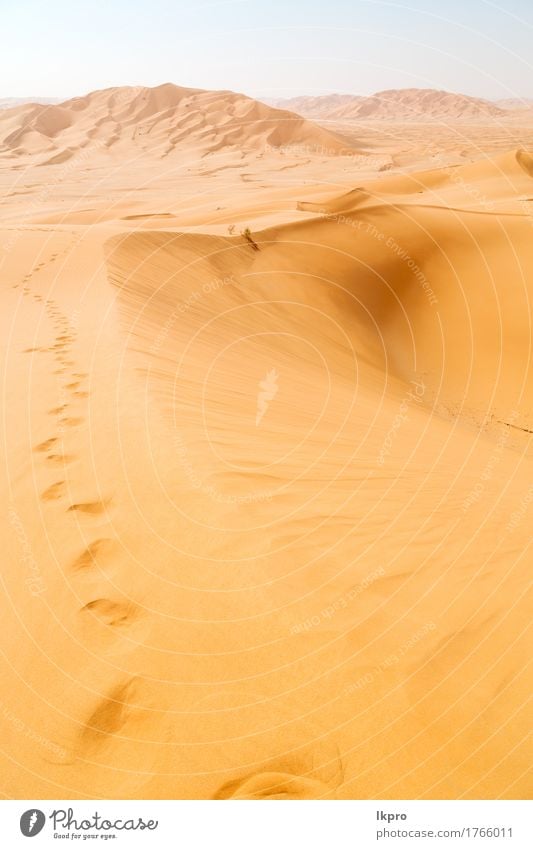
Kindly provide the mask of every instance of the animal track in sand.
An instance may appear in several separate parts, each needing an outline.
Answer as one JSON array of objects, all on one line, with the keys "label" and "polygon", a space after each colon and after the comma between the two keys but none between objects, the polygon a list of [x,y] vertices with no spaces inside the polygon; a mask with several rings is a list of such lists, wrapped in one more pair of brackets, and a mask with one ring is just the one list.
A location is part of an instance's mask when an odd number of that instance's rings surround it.
[{"label": "animal track in sand", "polygon": [[95,515],[101,514],[106,511],[111,499],[107,499],[103,500],[98,500],[90,502],[81,502],[71,505],[68,509],[68,511],[75,511]]},{"label": "animal track in sand", "polygon": [[90,543],[87,547],[74,561],[71,565],[72,571],[80,571],[99,565],[101,560],[109,557],[117,552],[118,546],[115,540],[106,537],[97,539]]},{"label": "animal track in sand", "polygon": [[84,420],[82,417],[77,417],[73,416],[71,417],[63,417],[59,419],[60,424],[64,425],[68,427],[75,427],[83,424]]},{"label": "animal track in sand", "polygon": [[250,775],[243,779],[239,779],[229,782],[218,789],[212,798],[219,799],[312,799],[331,797],[334,788],[328,786],[321,781],[310,777],[275,771],[269,772],[265,771]]},{"label": "animal track in sand", "polygon": [[115,602],[110,599],[100,598],[92,601],[87,604],[81,609],[80,613],[90,613],[107,625],[114,627],[119,627],[127,625],[135,619],[134,606],[130,603]]},{"label": "animal track in sand", "polygon": [[57,437],[53,437],[35,446],[34,449],[35,452],[45,452],[49,450],[56,444],[58,440]]},{"label": "animal track in sand", "polygon": [[41,499],[44,501],[58,500],[58,499],[62,498],[65,493],[65,481],[59,481],[47,488],[41,495]]},{"label": "animal track in sand", "polygon": [[71,390],[79,389],[78,388],[81,384],[80,385],[80,381],[74,381],[65,385],[65,388]]},{"label": "animal track in sand", "polygon": [[48,454],[46,460],[52,465],[67,465],[76,459],[75,455],[63,454]]},{"label": "animal track in sand", "polygon": [[123,726],[127,720],[131,703],[132,689],[136,679],[132,678],[124,684],[114,687],[107,696],[103,697],[96,708],[85,722],[84,727],[80,734],[80,740],[82,748],[90,748],[106,742],[106,736],[116,734]]}]

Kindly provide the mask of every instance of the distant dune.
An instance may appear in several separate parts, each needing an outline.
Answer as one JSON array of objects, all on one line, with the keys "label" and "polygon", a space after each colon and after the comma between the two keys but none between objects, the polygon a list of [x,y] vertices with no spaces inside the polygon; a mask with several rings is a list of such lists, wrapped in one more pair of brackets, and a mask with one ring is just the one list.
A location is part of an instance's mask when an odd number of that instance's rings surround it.
[{"label": "distant dune", "polygon": [[533,110],[533,99],[521,98],[508,98],[496,102],[496,105],[503,109],[510,111],[517,110]]},{"label": "distant dune", "polygon": [[502,107],[489,101],[464,95],[430,89],[418,89],[397,89],[382,91],[368,97],[335,94],[315,97],[300,97],[275,101],[276,105],[313,119],[342,120],[369,119],[386,120],[458,120],[505,117],[506,112]]},{"label": "distant dune", "polygon": [[0,116],[0,153],[16,156],[42,154],[42,165],[65,161],[81,150],[89,152],[112,150],[122,156],[148,155],[163,158],[185,149],[192,149],[201,156],[228,148],[247,149],[293,146],[336,153],[350,146],[342,138],[289,111],[271,107],[244,95],[226,91],[212,92],[166,84],[154,88],[134,87],[112,88],[95,92],[57,104],[45,105],[32,103],[5,110]]},{"label": "distant dune", "polygon": [[18,106],[29,103],[48,104],[52,104],[60,102],[61,98],[54,98],[35,96],[33,97],[23,97],[19,98],[15,97],[10,97],[0,98],[0,109],[12,108]]}]

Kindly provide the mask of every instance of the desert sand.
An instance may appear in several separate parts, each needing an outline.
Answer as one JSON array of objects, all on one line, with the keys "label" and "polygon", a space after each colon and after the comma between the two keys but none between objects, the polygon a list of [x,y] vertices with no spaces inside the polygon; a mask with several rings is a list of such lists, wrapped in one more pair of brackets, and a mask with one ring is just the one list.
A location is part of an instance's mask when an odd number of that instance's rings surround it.
[{"label": "desert sand", "polygon": [[501,109],[469,122],[448,113],[422,127],[381,111],[378,121],[314,121],[229,92],[207,92],[170,86],[104,90],[57,105],[24,104],[0,112],[2,389],[2,666],[0,787],[5,798],[465,798],[526,798],[528,793],[528,691],[532,486],[531,302],[533,271],[533,163],[529,117]]}]

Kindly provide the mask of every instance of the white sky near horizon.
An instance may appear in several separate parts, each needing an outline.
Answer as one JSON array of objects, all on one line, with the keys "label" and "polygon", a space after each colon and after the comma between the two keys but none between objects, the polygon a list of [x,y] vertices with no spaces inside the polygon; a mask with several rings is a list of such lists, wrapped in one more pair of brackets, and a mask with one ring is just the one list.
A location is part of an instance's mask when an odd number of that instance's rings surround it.
[{"label": "white sky near horizon", "polygon": [[382,89],[411,87],[438,88],[489,98],[533,98],[532,50],[533,36],[533,0],[306,0],[141,0],[44,0],[0,0],[0,97],[48,96],[65,98],[101,88],[122,85],[156,85],[167,82],[207,89],[229,89],[260,97],[286,97],[302,94],[346,93],[369,94]]}]

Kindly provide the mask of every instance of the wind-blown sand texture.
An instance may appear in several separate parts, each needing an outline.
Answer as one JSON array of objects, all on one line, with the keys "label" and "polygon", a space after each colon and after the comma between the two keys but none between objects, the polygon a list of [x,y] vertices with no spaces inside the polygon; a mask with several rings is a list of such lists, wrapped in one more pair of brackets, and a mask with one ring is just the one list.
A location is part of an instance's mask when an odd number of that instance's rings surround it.
[{"label": "wind-blown sand texture", "polygon": [[417,155],[417,141],[363,129],[348,137],[238,95],[163,87],[99,92],[55,106],[22,106],[0,113],[0,181],[3,197],[0,239],[3,404],[2,601],[1,791],[8,798],[526,798],[528,791],[528,689],[532,484],[531,282],[533,278],[533,162],[515,125],[487,124],[479,149],[475,130],[436,126]]}]

